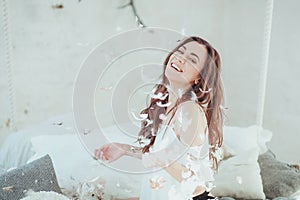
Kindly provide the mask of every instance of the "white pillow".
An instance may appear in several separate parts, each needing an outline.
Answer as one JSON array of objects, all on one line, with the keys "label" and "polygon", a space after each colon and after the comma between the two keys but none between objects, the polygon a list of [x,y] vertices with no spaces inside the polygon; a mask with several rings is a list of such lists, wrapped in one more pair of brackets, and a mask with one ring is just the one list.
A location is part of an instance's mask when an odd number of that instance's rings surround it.
[{"label": "white pillow", "polygon": [[[258,126],[251,126],[246,128],[234,127],[224,127],[224,131],[223,135],[224,139],[224,146],[232,150],[235,154],[228,158],[219,162],[219,168],[218,173],[215,177],[215,183],[216,187],[212,190],[212,194],[219,196],[228,196],[236,198],[251,199],[265,199],[259,165],[257,161],[260,152],[262,152],[266,149],[265,142],[267,142],[268,138],[271,139],[270,132],[263,132],[265,134],[263,138],[263,136],[259,136],[262,132],[259,132]],[[266,135],[269,137],[264,137]]]},{"label": "white pillow", "polygon": [[270,142],[272,138],[272,132],[270,130],[264,129],[259,129],[258,136],[258,143],[259,147],[260,151],[259,149],[259,154],[261,154],[265,153],[268,149],[268,146],[267,148],[266,143]]},{"label": "white pillow", "polygon": [[223,140],[223,145],[227,146],[231,149],[233,153],[232,155],[236,155],[237,152],[242,153],[240,152],[247,151],[255,147],[259,147],[259,154],[261,154],[265,153],[268,149],[266,145],[266,143],[271,141],[272,136],[272,132],[266,129],[261,128],[256,125],[251,125],[253,126],[245,127],[240,127],[224,126],[223,134],[224,142]]},{"label": "white pillow", "polygon": [[[254,160],[258,155],[258,151],[253,150],[253,151],[241,153],[240,155],[229,159],[222,162],[219,166],[219,171],[215,178],[215,183],[216,187],[212,189],[212,194],[219,196],[229,196],[234,198],[253,199],[265,199],[265,195],[263,191],[262,178],[261,180],[259,164],[255,162],[250,163],[248,160]],[[237,164],[241,162],[246,164]],[[247,157],[250,159],[243,159]]]},{"label": "white pillow", "polygon": [[74,133],[74,121],[72,117],[73,115],[72,113],[64,114],[64,115],[54,117],[35,125],[13,133],[9,134],[9,135],[1,146],[0,151],[0,168],[4,172],[11,168],[16,168],[21,166],[25,164],[31,156],[35,153],[31,151],[31,147],[30,138],[39,135],[51,134],[51,135],[55,134],[59,134]]},{"label": "white pillow", "polygon": [[[31,141],[33,149],[36,153],[31,160],[38,158],[48,153],[53,160],[53,164],[57,174],[58,182],[61,187],[67,188],[71,186],[70,181],[71,177],[80,182],[87,181],[99,176],[106,180],[105,191],[106,194],[113,194],[118,198],[126,198],[139,196],[141,183],[142,179],[142,175],[136,175],[124,173],[114,170],[105,166],[100,166],[98,162],[92,159],[90,154],[84,148],[76,134],[67,134],[63,135],[45,135],[32,138]],[[229,127],[224,127],[224,142],[223,147],[229,158],[219,163],[219,172],[216,176],[215,186],[218,186],[211,191],[215,196],[230,196],[238,198],[251,198],[264,199],[264,195],[262,185],[259,166],[257,162],[258,155],[262,148],[264,148],[266,139],[258,144],[257,126],[252,126],[247,128]],[[125,157],[117,161],[116,166],[128,165],[129,162],[132,167],[137,167],[141,162],[133,158]],[[115,127],[106,128],[106,131],[110,136],[110,140],[119,141],[112,136],[118,129]],[[126,142],[124,137],[119,142]]]},{"label": "white pillow", "polygon": [[51,191],[43,191],[35,192],[31,191],[29,192],[28,192],[26,197],[25,197],[20,200],[39,200],[43,199],[52,200],[68,200],[70,199],[65,196],[61,194]]},{"label": "white pillow", "polygon": [[289,199],[294,199],[299,200],[300,198],[300,190],[297,191],[291,195],[290,194]]},{"label": "white pillow", "polygon": [[241,153],[249,150],[255,148],[259,148],[258,145],[258,131],[257,126],[241,127],[235,127],[225,126],[223,130],[223,132],[224,144],[228,145],[236,154]]},{"label": "white pillow", "polygon": [[[56,172],[59,186],[67,190],[71,190],[75,187],[78,187],[80,183],[88,182],[96,177],[104,178],[105,184],[104,193],[108,196],[113,196],[117,198],[121,198],[138,197],[140,192],[141,179],[142,179],[141,175],[135,175],[117,171],[104,165],[100,165],[98,161],[94,160],[81,143],[78,136],[75,134],[67,134],[63,135],[45,135],[33,137],[31,141],[35,154],[28,162],[36,159],[48,153],[53,161],[53,165]],[[131,166],[136,169],[138,160],[134,158],[125,157],[118,160],[116,164],[118,166]]]}]

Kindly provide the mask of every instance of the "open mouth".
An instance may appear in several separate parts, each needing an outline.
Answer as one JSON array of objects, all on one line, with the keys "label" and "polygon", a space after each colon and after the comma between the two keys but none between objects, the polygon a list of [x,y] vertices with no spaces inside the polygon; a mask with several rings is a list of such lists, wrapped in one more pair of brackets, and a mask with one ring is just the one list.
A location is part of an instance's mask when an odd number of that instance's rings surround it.
[{"label": "open mouth", "polygon": [[175,69],[175,70],[179,72],[183,72],[183,70],[179,68],[176,64],[172,62],[171,65],[171,67]]}]

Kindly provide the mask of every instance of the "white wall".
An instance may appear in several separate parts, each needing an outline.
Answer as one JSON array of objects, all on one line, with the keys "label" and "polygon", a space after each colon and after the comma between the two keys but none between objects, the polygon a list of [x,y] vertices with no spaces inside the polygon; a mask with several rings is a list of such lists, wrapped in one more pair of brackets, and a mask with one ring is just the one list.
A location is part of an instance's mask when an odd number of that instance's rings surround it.
[{"label": "white wall", "polygon": [[299,77],[300,71],[300,62],[299,49],[300,41],[299,37],[300,33],[300,28],[297,24],[300,18],[300,14],[297,9],[300,4],[300,2],[296,0],[291,0],[283,1],[277,0],[274,5],[273,28],[271,41],[270,58],[266,98],[264,122],[264,126],[273,131],[273,136],[272,141],[269,146],[273,149],[279,159],[300,164],[299,150],[300,130],[299,126],[300,120],[300,107],[299,100],[300,94],[299,89],[300,81]]},{"label": "white wall", "polygon": [[[120,9],[116,8],[128,2],[124,1],[57,1],[64,4],[64,9],[53,9],[54,1],[42,2],[35,0],[20,2],[13,0],[8,2],[12,48],[11,54],[14,86],[16,93],[16,127],[20,129],[42,121],[52,116],[72,111],[72,94],[73,84],[82,62],[96,45],[114,34],[136,27],[135,20],[130,7]],[[188,35],[197,35],[206,39],[219,50],[222,58],[223,68],[223,79],[226,91],[226,101],[229,108],[226,124],[236,126],[248,126],[256,123],[256,116],[258,101],[259,76],[262,52],[263,31],[266,1],[257,0],[253,1],[243,0],[217,0],[211,1],[203,0],[176,1],[172,0],[160,1],[135,0],[137,9],[145,25],[184,31]],[[273,133],[272,141],[269,146],[276,154],[280,160],[296,163],[300,163],[296,146],[297,141],[300,137],[296,126],[299,121],[299,106],[296,102],[299,95],[296,88],[298,81],[296,75],[300,71],[297,67],[300,61],[297,55],[299,29],[296,25],[297,14],[296,9],[300,4],[297,0],[281,1],[275,1],[268,79],[264,121],[264,127],[270,129]],[[4,124],[9,117],[9,108],[7,77],[3,61],[0,67],[0,110],[0,142],[11,131]],[[109,110],[100,111],[104,116]],[[1,44],[1,50],[5,49]]]}]

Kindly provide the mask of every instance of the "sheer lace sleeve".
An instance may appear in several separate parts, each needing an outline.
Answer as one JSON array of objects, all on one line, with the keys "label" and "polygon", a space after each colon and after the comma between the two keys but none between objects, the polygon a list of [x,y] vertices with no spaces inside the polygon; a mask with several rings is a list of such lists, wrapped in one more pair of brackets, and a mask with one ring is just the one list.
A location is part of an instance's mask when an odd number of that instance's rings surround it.
[{"label": "sheer lace sleeve", "polygon": [[213,188],[214,172],[211,167],[211,162],[209,159],[209,146],[207,124],[205,114],[201,107],[194,102],[186,102],[179,106],[174,117],[171,124],[157,134],[155,142],[150,152],[144,155],[142,160],[145,166],[152,167],[158,166],[163,167],[169,166],[173,163],[176,162],[182,165],[184,170],[179,170],[178,172],[183,178],[181,182],[178,181],[177,190],[169,190],[179,196],[179,192],[185,195],[192,195],[194,191],[198,186],[203,187],[208,191],[209,191]]},{"label": "sheer lace sleeve", "polygon": [[203,110],[199,105],[194,102],[185,102],[178,109],[174,123],[174,127],[175,131],[178,136],[179,140],[182,144],[186,146],[185,153],[177,160],[189,170],[181,174],[185,180],[181,184],[182,187],[189,186],[192,190],[198,186],[205,187],[206,191],[210,191],[214,187],[213,183],[214,179],[214,171],[212,168],[212,163],[209,159],[209,150],[210,146],[208,138],[208,131],[207,120],[205,114]]}]

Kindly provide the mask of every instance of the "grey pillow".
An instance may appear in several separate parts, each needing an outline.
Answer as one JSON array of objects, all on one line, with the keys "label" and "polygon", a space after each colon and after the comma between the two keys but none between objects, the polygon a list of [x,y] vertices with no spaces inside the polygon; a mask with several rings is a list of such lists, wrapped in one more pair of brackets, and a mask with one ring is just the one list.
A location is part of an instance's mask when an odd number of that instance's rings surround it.
[{"label": "grey pillow", "polygon": [[272,199],[278,197],[288,197],[300,189],[300,173],[295,169],[291,167],[287,164],[276,160],[275,154],[269,149],[266,153],[259,155],[258,162],[260,166],[264,192],[267,198]]},{"label": "grey pillow", "polygon": [[18,200],[25,197],[26,192],[30,189],[37,192],[40,191],[53,191],[59,193],[61,193],[60,187],[58,185],[57,180],[51,159],[49,155],[45,156],[25,165],[22,166],[0,175],[0,199]]}]

